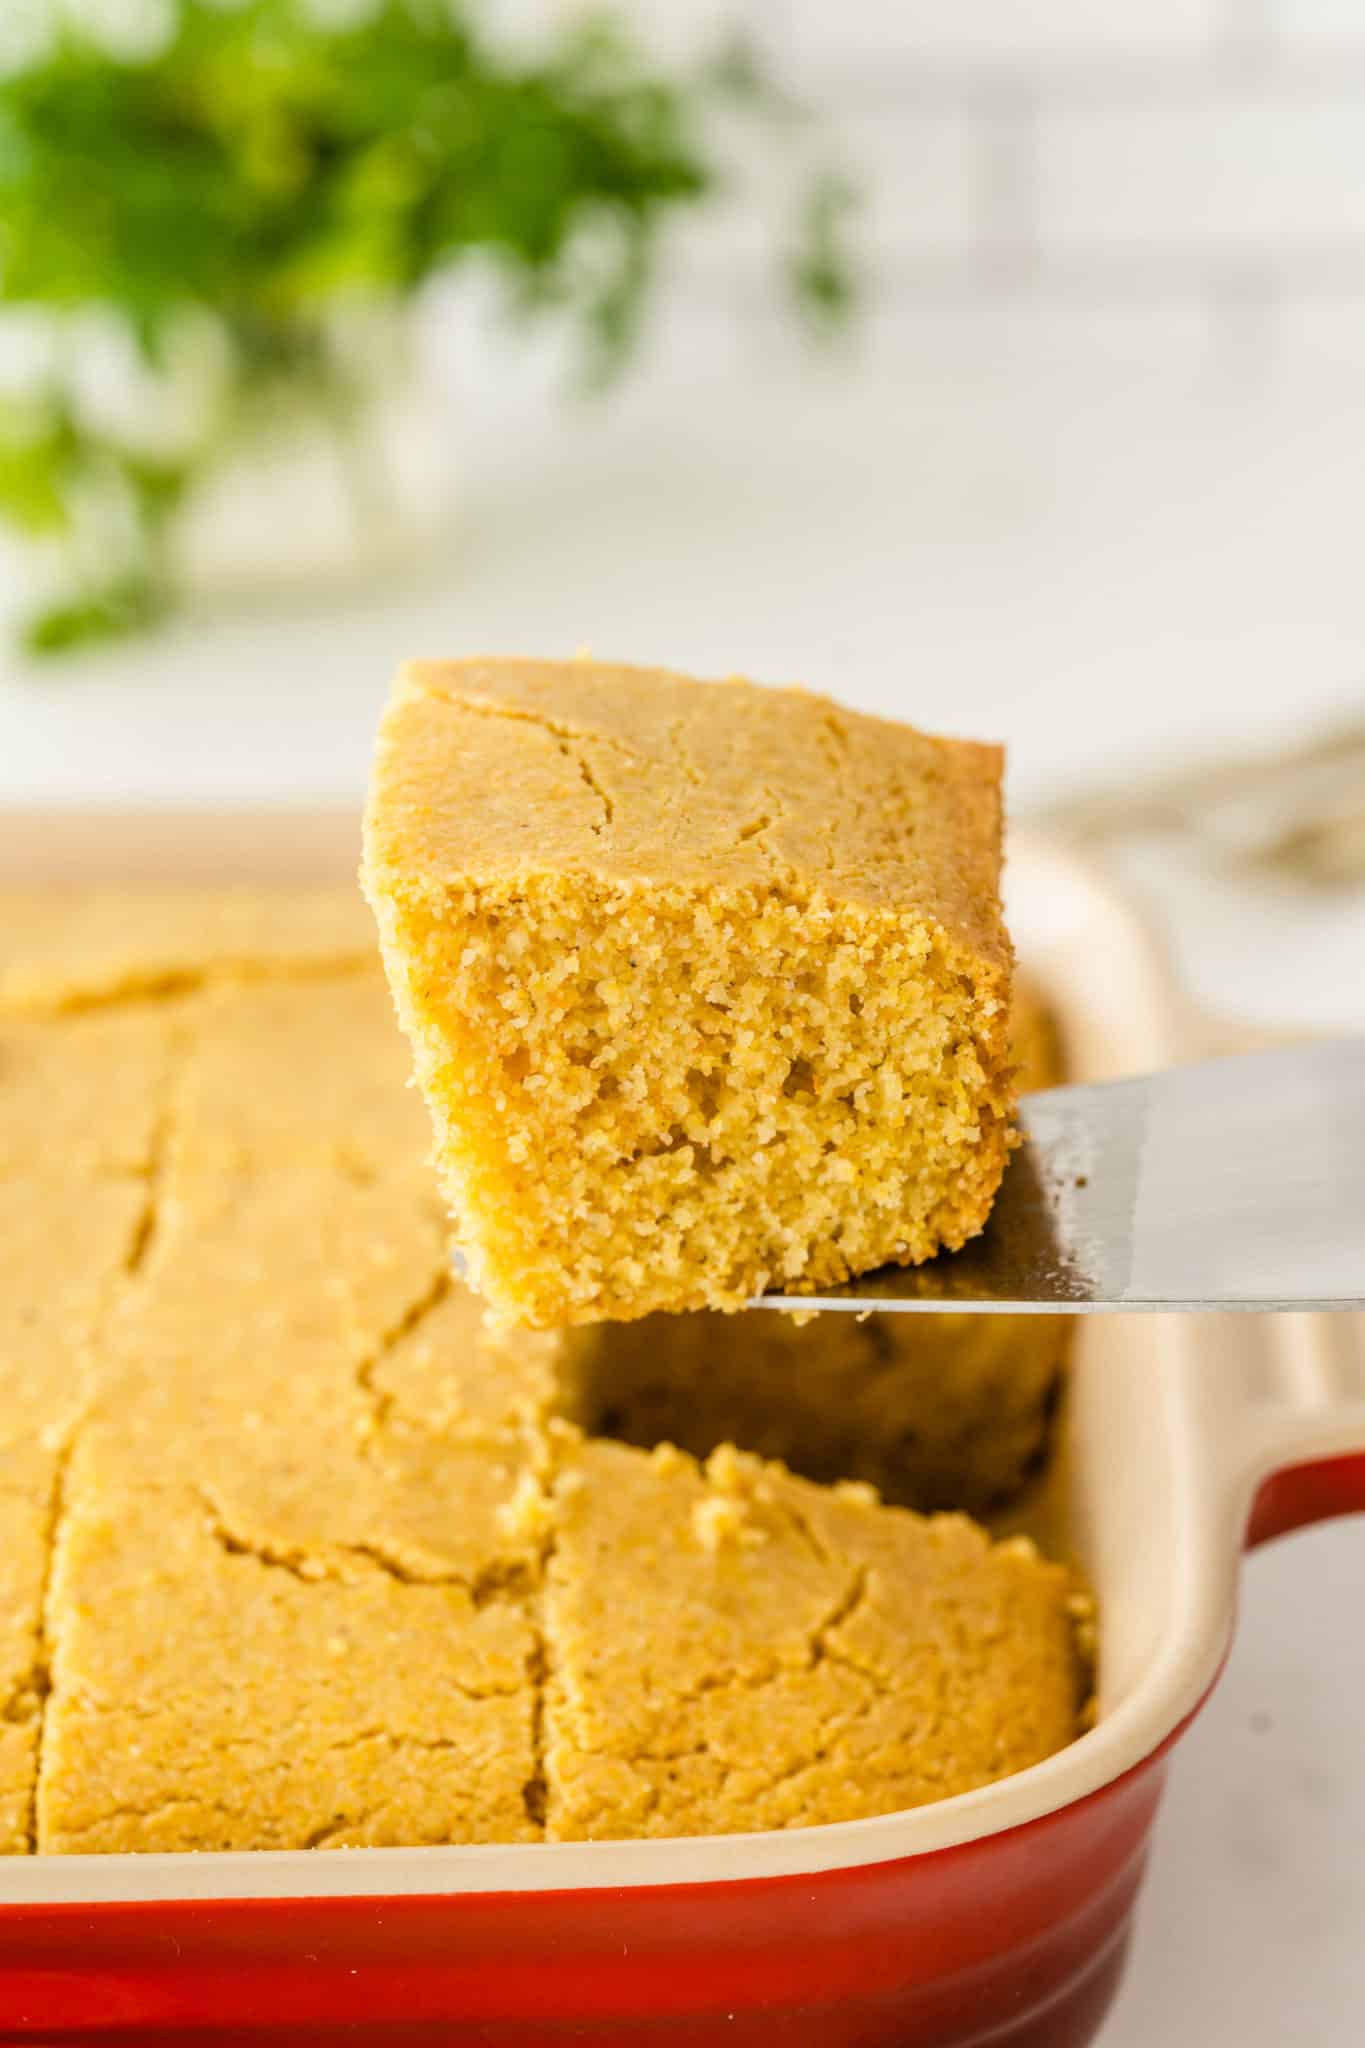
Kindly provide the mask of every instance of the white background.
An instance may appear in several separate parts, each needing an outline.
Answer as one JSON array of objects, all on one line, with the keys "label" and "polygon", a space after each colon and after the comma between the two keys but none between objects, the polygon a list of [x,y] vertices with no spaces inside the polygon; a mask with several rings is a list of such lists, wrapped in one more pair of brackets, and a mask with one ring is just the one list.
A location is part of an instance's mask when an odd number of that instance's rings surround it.
[{"label": "white background", "polygon": [[[395,586],[354,585],[259,615],[202,611],[156,640],[61,669],[0,675],[0,802],[265,801],[357,795],[386,672],[405,654],[502,649],[597,652],[811,683],[858,705],[1008,740],[1015,805],[1258,743],[1284,744],[1365,708],[1365,7],[1356,0],[1015,0],[759,3],[749,15],[876,183],[864,239],[877,296],[859,343],[814,363],[783,334],[752,276],[753,224],[738,214],[716,244],[699,235],[639,374],[607,410],[565,406],[556,395],[557,349],[498,341],[462,294],[432,316],[435,342],[459,487],[458,530]],[[1287,2039],[1351,2048],[1365,2037],[1365,1522],[1288,1540],[1250,1565],[1240,1640],[1221,1689],[1176,1762],[1131,1972],[1103,2048],[1278,2048]],[[1365,1029],[1365,899],[1237,880],[1150,843],[1123,854],[1205,1001],[1274,1019]]]}]

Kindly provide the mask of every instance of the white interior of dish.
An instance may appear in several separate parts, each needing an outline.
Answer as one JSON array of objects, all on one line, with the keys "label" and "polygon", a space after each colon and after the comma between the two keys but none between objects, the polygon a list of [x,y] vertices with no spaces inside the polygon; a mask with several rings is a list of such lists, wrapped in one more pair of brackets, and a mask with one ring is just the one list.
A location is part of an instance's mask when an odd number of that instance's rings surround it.
[{"label": "white interior of dish", "polygon": [[[1074,1539],[1102,1604],[1100,1711],[1096,1728],[1052,1760],[984,1790],[915,1811],[813,1829],[694,1840],[497,1847],[0,1859],[0,1902],[440,1893],[706,1881],[807,1872],[931,1851],[1026,1821],[1093,1791],[1147,1755],[1197,1703],[1216,1673],[1232,1627],[1239,1549],[1255,1481],[1278,1464],[1365,1444],[1365,1344],[1359,1318],[1085,1317],[1077,1346],[1066,1450]],[[1201,1050],[1201,1027],[1175,989],[1159,947],[1087,869],[1059,851],[1020,837],[1012,848],[1007,895],[1016,948],[1060,1015],[1074,1079],[1107,1078],[1160,1065]],[[0,820],[0,879],[317,880],[354,872],[356,828],[352,817],[277,812],[249,817],[91,817]]]}]

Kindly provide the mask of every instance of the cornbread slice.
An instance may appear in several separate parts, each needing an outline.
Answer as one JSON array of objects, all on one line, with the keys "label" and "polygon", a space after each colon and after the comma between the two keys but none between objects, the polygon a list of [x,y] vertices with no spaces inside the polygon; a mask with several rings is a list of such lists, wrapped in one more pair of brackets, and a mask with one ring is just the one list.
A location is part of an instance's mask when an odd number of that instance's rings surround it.
[{"label": "cornbread slice", "polygon": [[533,1633],[519,1605],[501,1600],[477,1606],[464,1586],[410,1582],[361,1560],[344,1576],[308,1572],[223,1534],[213,1510],[190,1484],[157,1484],[107,1463],[106,1444],[79,1444],[53,1574],[52,1685],[37,1794],[39,1845],[47,1851],[190,1850],[536,1839],[540,1830],[526,1803],[534,1776]]},{"label": "cornbread slice", "polygon": [[380,1558],[412,1579],[459,1579],[477,1594],[527,1571],[531,1554],[500,1531],[498,1515],[514,1495],[528,1455],[528,1433],[554,1391],[545,1339],[525,1334],[497,1343],[483,1332],[481,1306],[450,1279],[444,1224],[421,1164],[422,1116],[402,1080],[402,1054],[378,970],[365,978],[313,985],[263,983],[213,990],[195,999],[186,1017],[181,1072],[158,1178],[155,1227],[103,1330],[90,1418],[141,1452],[134,1470],[194,1472],[200,1493],[235,1537],[274,1556],[344,1570],[353,1559]]},{"label": "cornbread slice", "polygon": [[370,1293],[387,1294],[388,1267],[365,1268],[357,1208],[373,1194],[340,1176],[263,1171],[221,1206],[172,1166],[163,1199],[170,1213],[102,1337],[94,1384],[67,1473],[48,1603],[46,1705],[37,1792],[38,1844],[43,1850],[301,1846],[531,1838],[539,1829],[524,1792],[534,1779],[535,1635],[529,1610],[543,1539],[524,1504],[550,1384],[533,1337],[499,1344],[484,1332],[480,1305],[437,1271],[418,1298],[358,1317]]},{"label": "cornbread slice", "polygon": [[981,1229],[1004,1167],[1015,1099],[1008,1045],[1011,956],[999,909],[1000,751],[849,714],[816,695],[586,663],[480,660],[410,666],[400,675],[381,727],[365,835],[364,875],[397,1005],[436,1128],[436,1160],[473,1278],[501,1320],[544,1326],[702,1307],[733,1308],[771,1283],[806,1291],[888,1262],[915,1263]]},{"label": "cornbread slice", "polygon": [[726,1833],[850,1819],[910,1807],[972,1789],[1043,1759],[1074,1738],[1088,1682],[1069,1605],[1074,1596],[1066,1571],[1043,1562],[1025,1538],[997,1545],[963,1516],[925,1518],[881,1506],[867,1487],[819,1488],[727,1447],[702,1467],[667,1445],[651,1455],[613,1444],[585,1443],[565,1455],[555,1486],[555,1536],[545,1592],[547,1833],[551,1839]]}]

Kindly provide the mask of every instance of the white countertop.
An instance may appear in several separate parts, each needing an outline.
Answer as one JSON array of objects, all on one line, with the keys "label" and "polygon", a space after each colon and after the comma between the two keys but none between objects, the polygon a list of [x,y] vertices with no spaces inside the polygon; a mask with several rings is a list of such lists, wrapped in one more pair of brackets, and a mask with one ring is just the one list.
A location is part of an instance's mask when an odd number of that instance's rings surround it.
[{"label": "white countertop", "polygon": [[[982,352],[945,315],[933,333],[875,333],[860,371],[803,372],[782,346],[700,329],[605,412],[553,410],[534,371],[527,383],[466,362],[460,532],[398,591],[356,590],[258,617],[206,616],[74,667],[0,674],[0,802],[244,802],[359,795],[383,681],[404,654],[506,648],[562,653],[588,641],[601,653],[815,684],[859,705],[1009,741],[1016,803],[1226,745],[1286,741],[1365,702],[1365,395],[1356,365],[1337,363],[1275,378],[1220,378],[1179,354],[1152,368],[1126,340],[1063,356],[1038,334]],[[1365,1520],[1280,1544],[1250,1565],[1242,1630],[1227,1678],[1177,1759],[1132,1966],[1104,2048],[1279,2048],[1287,2038],[1342,2048],[1365,2039]],[[1205,1000],[1246,1013],[1365,1028],[1365,898],[1236,885],[1149,848],[1129,858]]]}]

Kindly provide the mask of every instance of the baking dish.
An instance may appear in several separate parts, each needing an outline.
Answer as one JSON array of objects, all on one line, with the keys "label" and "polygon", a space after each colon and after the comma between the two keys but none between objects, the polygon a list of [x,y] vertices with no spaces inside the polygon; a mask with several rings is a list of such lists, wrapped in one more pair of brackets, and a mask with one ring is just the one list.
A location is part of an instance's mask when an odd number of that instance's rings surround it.
[{"label": "baking dish", "polygon": [[[1070,2048],[1091,2038],[1116,1987],[1169,1747],[1212,1686],[1230,1640],[1242,1544],[1365,1503],[1365,1337],[1358,1318],[1101,1318],[1082,1323],[1063,1454],[1071,1534],[1100,1595],[1104,1627],[1098,1725],[1058,1757],[982,1791],[913,1812],[801,1831],[684,1841],[235,1855],[0,1858],[0,2041],[69,2042],[647,2043],[801,2043],[822,2048]],[[1206,1050],[1209,1033],[1173,988],[1158,947],[1085,869],[1043,844],[1020,842],[1011,851],[1011,919],[1020,951],[1060,1015],[1076,1079],[1131,1072]],[[331,813],[9,818],[0,820],[0,880],[318,880],[354,869],[355,821]]]}]

